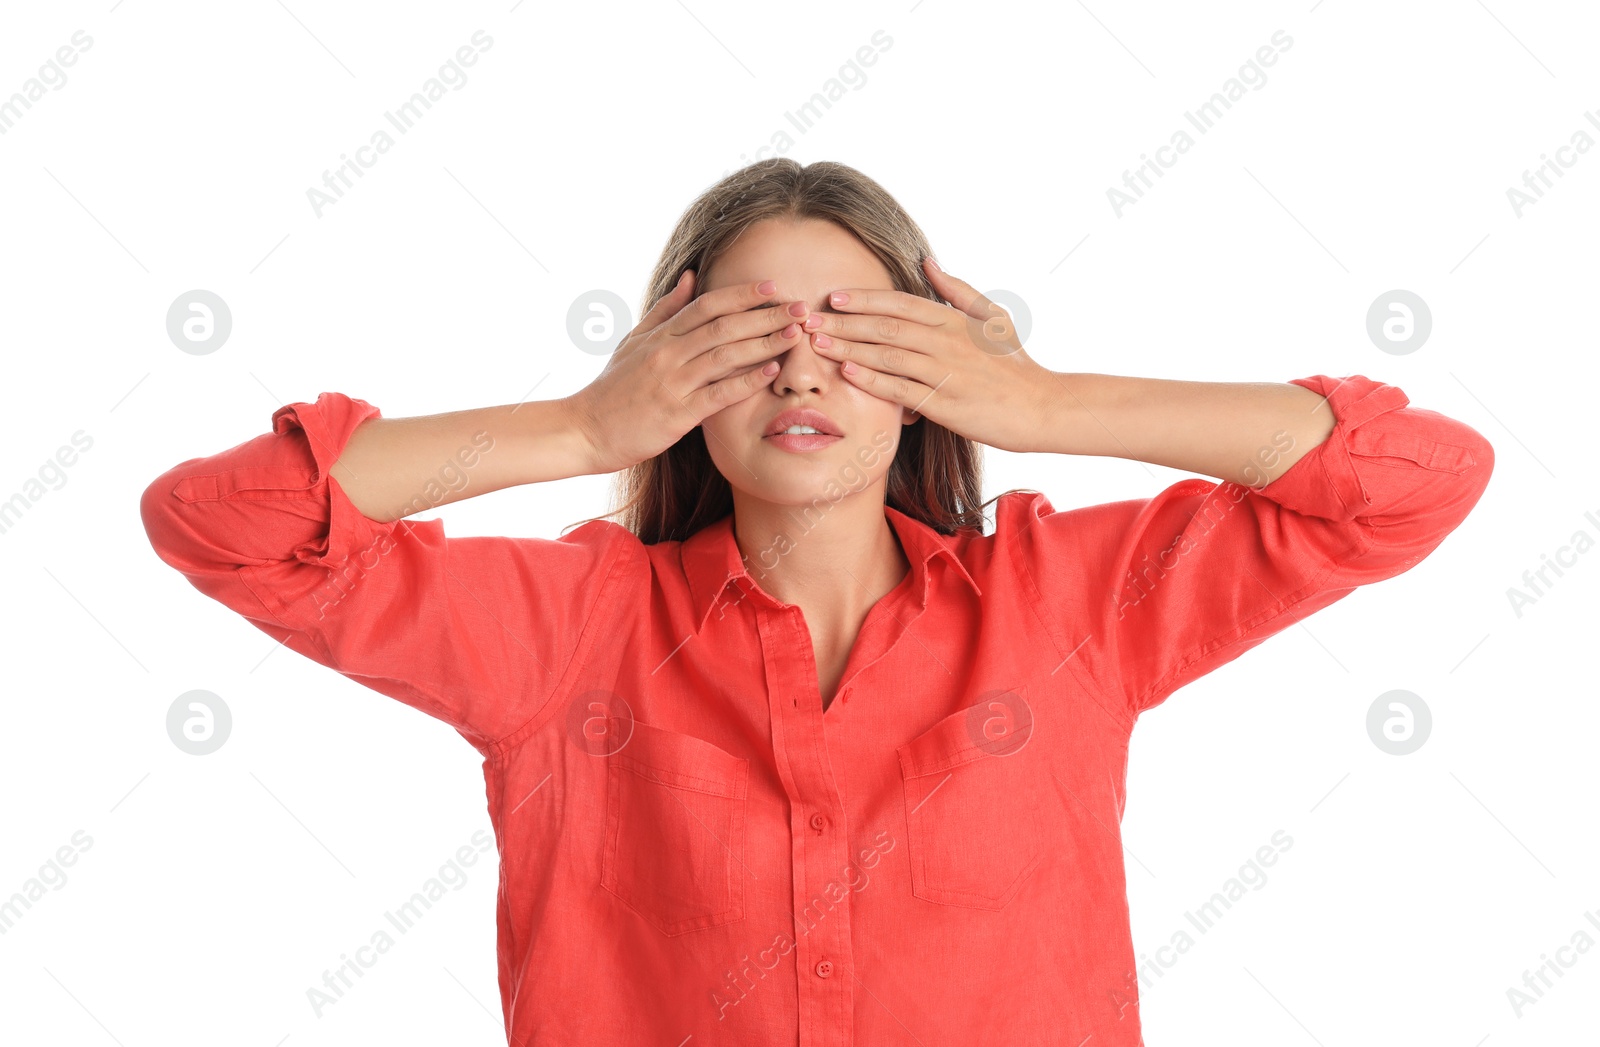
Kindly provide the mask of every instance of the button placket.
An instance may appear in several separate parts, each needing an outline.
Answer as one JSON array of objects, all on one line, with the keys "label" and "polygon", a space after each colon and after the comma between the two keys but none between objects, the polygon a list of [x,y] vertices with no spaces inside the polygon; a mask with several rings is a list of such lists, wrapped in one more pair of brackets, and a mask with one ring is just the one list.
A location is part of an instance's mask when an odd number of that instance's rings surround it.
[{"label": "button placket", "polygon": [[798,985],[799,1042],[816,1047],[852,1044],[854,993],[852,979],[832,976],[839,965],[850,962],[851,895],[841,873],[848,863],[848,831],[829,832],[843,808],[830,762],[813,656],[802,614],[797,607],[771,607],[759,604],[757,620],[765,662],[772,733],[779,774],[790,804],[793,935],[797,970],[813,972]]}]

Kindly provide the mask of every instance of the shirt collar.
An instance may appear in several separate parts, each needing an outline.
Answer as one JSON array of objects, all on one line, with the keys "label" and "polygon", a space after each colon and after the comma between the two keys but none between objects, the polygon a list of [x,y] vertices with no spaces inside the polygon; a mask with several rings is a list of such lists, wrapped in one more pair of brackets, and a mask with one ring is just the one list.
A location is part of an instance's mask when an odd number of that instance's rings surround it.
[{"label": "shirt collar", "polygon": [[[692,601],[696,633],[700,631],[725,589],[737,579],[746,579],[752,590],[767,595],[748,571],[733,534],[731,513],[697,531],[681,544],[680,554]],[[917,593],[922,607],[926,607],[931,576],[930,561],[937,557],[943,557],[980,597],[981,590],[951,546],[951,540],[921,521],[885,504],[885,514],[907,555],[912,576],[911,590]],[[735,602],[742,597],[727,597],[728,602]]]}]

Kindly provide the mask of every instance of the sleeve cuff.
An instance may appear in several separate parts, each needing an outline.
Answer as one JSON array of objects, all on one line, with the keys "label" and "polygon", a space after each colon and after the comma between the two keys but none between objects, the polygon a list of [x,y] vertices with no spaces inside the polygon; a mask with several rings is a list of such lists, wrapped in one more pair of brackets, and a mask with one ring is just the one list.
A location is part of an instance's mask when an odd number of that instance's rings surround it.
[{"label": "sleeve cuff", "polygon": [[359,512],[329,473],[329,469],[342,453],[356,427],[369,417],[382,417],[379,409],[365,401],[334,392],[322,392],[314,403],[296,402],[280,407],[272,416],[273,431],[282,436],[297,428],[303,432],[315,465],[312,487],[326,482],[328,516],[326,532],[293,548],[292,555],[299,561],[332,568],[340,565],[354,552],[368,546],[381,535],[393,530],[393,524],[372,520]]},{"label": "sleeve cuff", "polygon": [[1407,406],[1410,400],[1401,389],[1357,375],[1340,379],[1322,375],[1290,380],[1290,384],[1301,386],[1326,397],[1337,421],[1329,435],[1275,480],[1258,490],[1260,494],[1297,513],[1340,522],[1350,521],[1373,503],[1362,484],[1351,454],[1357,444],[1356,429],[1372,418]]}]

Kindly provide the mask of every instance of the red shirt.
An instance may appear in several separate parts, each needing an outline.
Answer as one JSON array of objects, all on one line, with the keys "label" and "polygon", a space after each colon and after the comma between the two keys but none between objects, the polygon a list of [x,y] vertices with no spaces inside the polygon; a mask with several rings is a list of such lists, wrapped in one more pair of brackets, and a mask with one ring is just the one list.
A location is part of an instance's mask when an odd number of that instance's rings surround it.
[{"label": "red shirt", "polygon": [[645,546],[616,522],[589,521],[561,538],[447,537],[443,521],[378,523],[360,514],[327,472],[357,424],[379,410],[336,392],[277,409],[272,432],[168,470],[145,490],[140,510],[155,551],[199,588],[301,654],[452,725],[481,753],[501,865],[498,910],[499,980],[510,1043],[537,1045],[709,1045],[1056,1044],[1131,1047],[1142,1043],[1120,831],[1129,734],[1139,712],[1360,585],[1397,575],[1431,552],[1477,503],[1493,468],[1492,446],[1468,425],[1409,404],[1402,390],[1361,377],[1318,376],[1294,382],[1328,396],[1338,422],[1330,435],[1266,488],[1187,478],[1153,496],[1057,512],[1041,493],[1008,493],[997,502],[994,534],[945,537],[891,508],[885,511],[912,568],[870,611],[825,713],[803,613],[768,596],[744,569],[728,516],[683,541]]}]

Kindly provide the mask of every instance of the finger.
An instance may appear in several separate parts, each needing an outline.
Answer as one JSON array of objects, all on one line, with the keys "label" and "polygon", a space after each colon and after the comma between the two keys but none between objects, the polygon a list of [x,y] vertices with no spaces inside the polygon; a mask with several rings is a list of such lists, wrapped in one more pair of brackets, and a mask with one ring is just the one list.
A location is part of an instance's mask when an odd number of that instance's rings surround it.
[{"label": "finger", "polygon": [[935,390],[920,382],[898,375],[885,373],[849,360],[840,369],[850,383],[879,398],[920,412]]},{"label": "finger", "polygon": [[[944,306],[927,298],[891,289],[871,288],[840,288],[831,293],[828,300],[829,307],[838,312],[889,316],[931,327],[940,325],[947,319]],[[831,320],[834,316],[822,314]]]},{"label": "finger", "polygon": [[[873,313],[853,314],[812,312],[803,325],[808,333],[822,333],[855,342],[899,347],[906,350],[932,355],[939,344],[942,319],[930,326],[900,317]],[[945,306],[939,306],[949,320],[963,324],[971,321]]]},{"label": "finger", "polygon": [[693,270],[686,269],[679,277],[672,289],[655,302],[641,322],[653,327],[664,321],[675,312],[692,300],[697,276]]},{"label": "finger", "polygon": [[683,366],[687,369],[693,386],[697,388],[725,377],[742,368],[758,366],[793,348],[804,335],[799,323],[787,316],[790,321],[786,327],[755,337],[716,344],[690,358]]},{"label": "finger", "polygon": [[744,343],[768,340],[777,347],[767,352],[768,357],[792,347],[803,334],[799,324],[809,310],[805,303],[782,303],[771,306],[758,306],[748,310],[719,316],[679,339],[671,349],[672,359],[678,366],[696,365],[710,368],[718,378],[731,368],[749,363],[754,359],[750,354],[756,347]]},{"label": "finger", "polygon": [[[777,300],[775,280],[745,282],[702,293],[677,312],[667,323],[666,330],[668,334],[681,337],[721,316],[748,310],[761,306],[775,304]],[[764,286],[772,289],[762,292]]]},{"label": "finger", "polygon": [[820,355],[843,364],[847,361],[868,367],[879,373],[900,376],[916,381],[925,387],[938,384],[943,373],[934,358],[928,355],[894,346],[863,342],[832,336],[820,331],[810,335],[812,348]]},{"label": "finger", "polygon": [[770,384],[776,377],[781,368],[769,365],[771,373],[765,373],[767,368],[756,366],[698,389],[686,399],[686,406],[700,421],[745,398]]},{"label": "finger", "polygon": [[986,321],[998,315],[999,308],[969,284],[939,268],[930,258],[925,260],[924,269],[934,287],[947,302],[967,315],[980,320]]}]

